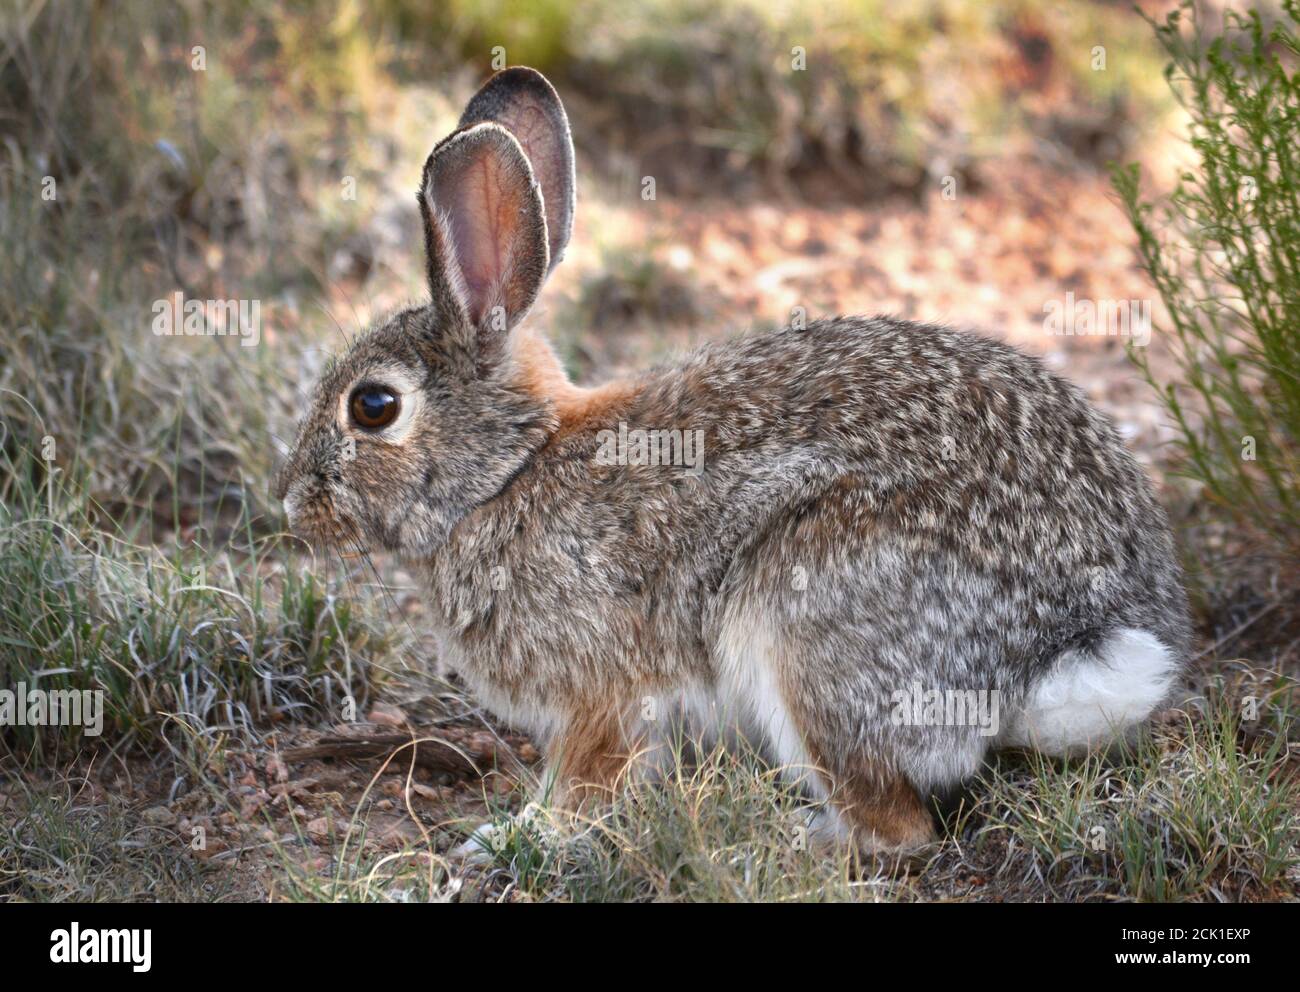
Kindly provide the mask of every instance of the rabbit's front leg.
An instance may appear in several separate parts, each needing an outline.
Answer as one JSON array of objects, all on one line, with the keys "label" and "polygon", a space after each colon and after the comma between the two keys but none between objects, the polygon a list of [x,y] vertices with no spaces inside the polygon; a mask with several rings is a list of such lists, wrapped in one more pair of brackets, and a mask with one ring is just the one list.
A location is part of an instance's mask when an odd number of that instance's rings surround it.
[{"label": "rabbit's front leg", "polygon": [[607,701],[589,700],[573,707],[557,733],[552,736],[547,751],[548,771],[543,777],[539,801],[553,809],[573,813],[577,813],[589,799],[609,799],[615,786],[627,767],[636,748],[627,731],[627,723],[621,710]]},{"label": "rabbit's front leg", "polygon": [[[479,825],[467,839],[450,852],[453,858],[468,863],[487,863],[504,845],[512,826],[535,828],[539,814],[549,822],[549,830],[563,824],[569,815],[578,814],[588,801],[608,800],[638,747],[626,730],[628,724],[619,708],[606,703],[588,701],[571,709],[567,717],[557,721],[559,729],[549,736],[546,767],[541,771],[533,799],[522,812],[511,816],[508,822],[488,821]],[[547,818],[546,809],[557,815]]]}]

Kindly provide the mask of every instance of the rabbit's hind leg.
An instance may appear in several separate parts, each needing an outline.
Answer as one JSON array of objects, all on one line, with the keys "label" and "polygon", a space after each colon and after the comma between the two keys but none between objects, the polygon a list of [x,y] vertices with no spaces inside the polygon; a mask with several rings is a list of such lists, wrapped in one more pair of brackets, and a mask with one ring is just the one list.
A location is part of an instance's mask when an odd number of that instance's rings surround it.
[{"label": "rabbit's hind leg", "polygon": [[[810,823],[815,840],[855,842],[863,851],[906,851],[926,844],[935,838],[934,825],[925,804],[906,776],[855,746],[846,748],[844,731],[811,717],[808,692],[816,686],[804,676],[812,666],[797,638],[782,636],[763,614],[731,609],[721,624],[716,647],[718,704],[730,713],[746,738],[757,744],[788,781],[797,782],[819,806]],[[832,706],[842,712],[842,704]]]},{"label": "rabbit's hind leg", "polygon": [[836,837],[850,840],[865,852],[905,852],[928,845],[937,839],[933,819],[916,790],[902,774],[873,766],[869,761],[853,762],[859,767],[829,773],[833,801],[822,813],[822,829],[832,831]]},{"label": "rabbit's hind leg", "polygon": [[976,633],[969,618],[982,615],[955,596],[944,582],[945,564],[918,560],[910,548],[878,532],[856,489],[847,482],[776,522],[734,563],[706,620],[705,634],[712,651],[719,700],[735,710],[775,764],[803,771],[808,794],[824,805],[815,825],[823,835],[854,836],[861,848],[895,850],[922,846],[935,836],[925,796],[960,782],[979,768],[991,738],[970,720],[937,726],[898,717],[898,694],[935,688],[978,689],[993,685],[993,675],[980,660],[997,649],[974,636],[954,637],[954,630]]}]

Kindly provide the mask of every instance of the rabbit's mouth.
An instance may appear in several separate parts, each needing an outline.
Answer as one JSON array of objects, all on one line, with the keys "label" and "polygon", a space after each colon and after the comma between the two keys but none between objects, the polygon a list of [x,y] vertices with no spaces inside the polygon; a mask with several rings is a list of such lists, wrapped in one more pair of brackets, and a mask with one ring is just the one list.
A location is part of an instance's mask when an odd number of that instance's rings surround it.
[{"label": "rabbit's mouth", "polygon": [[324,551],[337,551],[345,557],[359,557],[367,553],[359,529],[353,521],[338,511],[336,504],[327,491],[315,493],[310,496],[304,496],[296,485],[287,491],[283,500],[290,531],[313,548]]}]

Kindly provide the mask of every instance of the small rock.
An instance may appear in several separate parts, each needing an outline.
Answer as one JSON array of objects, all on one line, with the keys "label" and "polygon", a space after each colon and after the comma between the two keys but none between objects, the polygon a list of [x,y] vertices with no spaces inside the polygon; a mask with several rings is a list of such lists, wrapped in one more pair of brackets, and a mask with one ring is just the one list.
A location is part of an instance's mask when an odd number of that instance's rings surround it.
[{"label": "small rock", "polygon": [[271,799],[270,794],[264,790],[259,789],[252,795],[244,799],[241,803],[241,816],[245,819],[251,818],[255,814]]},{"label": "small rock", "polygon": [[315,839],[323,839],[329,836],[330,828],[330,820],[326,817],[318,817],[308,822],[307,827],[307,833]]},{"label": "small rock", "polygon": [[274,796],[291,795],[298,796],[311,793],[313,789],[322,783],[318,777],[309,776],[297,780],[277,783],[269,788],[269,792]]},{"label": "small rock", "polygon": [[419,827],[408,818],[400,816],[380,816],[370,821],[368,835],[378,847],[391,850],[398,850],[410,843],[420,842],[421,834]]},{"label": "small rock", "polygon": [[143,811],[142,818],[148,824],[154,826],[168,826],[173,825],[176,821],[176,817],[174,813],[165,806],[154,806]]},{"label": "small rock", "polygon": [[192,848],[192,852],[198,859],[207,860],[227,850],[228,846],[221,838],[214,836],[210,836],[206,838],[202,847],[196,849]]},{"label": "small rock", "polygon": [[289,778],[289,770],[278,754],[273,753],[267,757],[266,766],[267,773],[275,782],[282,783],[287,782]]},{"label": "small rock", "polygon": [[397,707],[390,704],[379,703],[374,706],[367,717],[368,721],[375,724],[400,728],[406,725],[408,718],[404,711]]},{"label": "small rock", "polygon": [[302,796],[303,802],[309,809],[318,809],[331,806],[340,807],[344,806],[344,799],[342,794],[336,791],[310,793]]}]

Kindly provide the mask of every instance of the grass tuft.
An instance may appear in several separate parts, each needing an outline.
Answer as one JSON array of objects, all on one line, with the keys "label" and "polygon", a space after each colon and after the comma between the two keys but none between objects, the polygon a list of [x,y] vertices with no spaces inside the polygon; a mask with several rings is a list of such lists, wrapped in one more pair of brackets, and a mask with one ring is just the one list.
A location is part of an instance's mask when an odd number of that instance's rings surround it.
[{"label": "grass tuft", "polygon": [[[50,473],[39,482],[40,463],[31,451],[25,462],[9,462],[5,501],[0,508],[0,628],[0,686],[103,693],[103,739],[117,746],[176,745],[195,734],[255,735],[256,728],[281,719],[341,718],[364,708],[392,639],[316,578],[310,561],[285,562],[276,541],[255,540],[214,550],[194,543],[166,548],[138,545],[97,528],[83,491]],[[40,756],[55,744],[93,743],[79,726],[6,726],[5,739]]]}]

